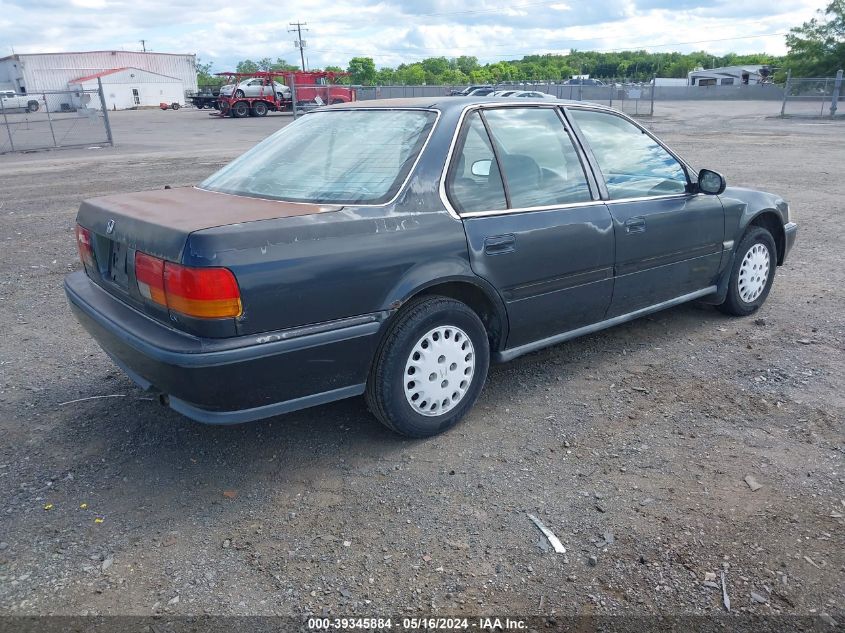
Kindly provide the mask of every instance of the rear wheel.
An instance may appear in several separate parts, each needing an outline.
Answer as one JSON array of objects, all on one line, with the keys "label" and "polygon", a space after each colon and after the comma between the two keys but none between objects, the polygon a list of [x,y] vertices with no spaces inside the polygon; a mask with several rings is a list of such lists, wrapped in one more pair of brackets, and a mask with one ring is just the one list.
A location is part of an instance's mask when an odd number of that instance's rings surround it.
[{"label": "rear wheel", "polygon": [[252,111],[253,116],[260,117],[266,116],[268,111],[268,105],[264,102],[258,101],[253,104]]},{"label": "rear wheel", "polygon": [[250,109],[248,103],[244,101],[239,101],[231,106],[232,116],[236,118],[242,118],[248,116],[250,113]]},{"label": "rear wheel", "polygon": [[171,104],[171,109],[173,110],[177,110],[181,107],[179,103],[175,102]]},{"label": "rear wheel", "polygon": [[447,297],[431,296],[412,301],[397,315],[379,348],[367,383],[366,400],[376,418],[395,432],[411,437],[420,438],[438,434],[457,424],[473,406],[483,387],[489,364],[489,343],[484,326],[476,313],[465,304]]},{"label": "rear wheel", "polygon": [[777,252],[775,242],[770,232],[761,227],[753,226],[746,232],[736,250],[726,298],[717,308],[724,313],[739,316],[746,316],[758,311],[768,296],[774,279],[777,263]]},{"label": "rear wheel", "polygon": [[40,106],[38,102],[34,100],[28,102],[27,109],[30,112],[35,112],[39,110]]}]

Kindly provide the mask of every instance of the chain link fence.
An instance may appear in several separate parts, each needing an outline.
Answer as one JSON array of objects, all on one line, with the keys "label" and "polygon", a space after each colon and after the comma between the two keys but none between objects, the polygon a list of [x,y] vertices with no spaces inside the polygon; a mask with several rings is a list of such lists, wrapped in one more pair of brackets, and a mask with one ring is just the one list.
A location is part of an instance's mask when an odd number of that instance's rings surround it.
[{"label": "chain link fence", "polygon": [[[633,115],[653,116],[654,106],[654,86],[650,83],[634,83],[619,81],[614,81],[601,85],[579,84],[563,84],[551,82],[528,82],[517,84],[501,84],[493,86],[497,92],[510,90],[541,93],[561,99],[592,102],[607,105]],[[402,86],[364,86],[355,88],[357,100],[423,97],[442,97],[460,90],[465,86],[426,86],[404,85]]]},{"label": "chain link fence", "polygon": [[357,97],[355,88],[346,85],[334,84],[325,81],[321,83],[300,83],[295,81],[295,76],[291,75],[286,82],[291,89],[291,108],[295,117],[321,106],[355,101]]},{"label": "chain link fence", "polygon": [[79,147],[93,145],[113,144],[101,83],[97,90],[77,90],[32,92],[22,95],[0,91],[0,153],[21,152],[57,148]]},{"label": "chain link fence", "polygon": [[794,78],[788,75],[784,91],[781,113],[782,116],[832,117],[845,115],[845,95],[842,90],[843,76],[843,71],[839,70],[835,77],[813,78]]}]

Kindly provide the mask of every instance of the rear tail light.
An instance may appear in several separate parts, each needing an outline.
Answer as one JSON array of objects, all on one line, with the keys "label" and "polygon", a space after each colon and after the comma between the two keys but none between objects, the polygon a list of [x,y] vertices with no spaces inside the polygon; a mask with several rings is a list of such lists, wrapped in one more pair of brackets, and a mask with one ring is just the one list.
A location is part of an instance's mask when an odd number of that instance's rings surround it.
[{"label": "rear tail light", "polygon": [[139,291],[147,300],[165,307],[174,312],[197,318],[223,318],[240,316],[242,309],[239,288],[232,272],[225,268],[192,268],[169,262],[138,251],[135,257],[135,272]]},{"label": "rear tail light", "polygon": [[237,317],[242,311],[239,289],[233,273],[225,268],[191,268],[166,262],[164,269],[164,283],[168,306],[171,310],[192,316],[204,318]]},{"label": "rear tail light", "polygon": [[164,285],[164,260],[151,256],[136,250],[135,261],[135,274],[138,287],[140,294],[146,299],[163,306],[167,307],[167,303]]},{"label": "rear tail light", "polygon": [[89,269],[94,269],[95,263],[91,234],[89,230],[77,224],[75,229],[77,245],[78,247],[80,258],[85,267]]}]

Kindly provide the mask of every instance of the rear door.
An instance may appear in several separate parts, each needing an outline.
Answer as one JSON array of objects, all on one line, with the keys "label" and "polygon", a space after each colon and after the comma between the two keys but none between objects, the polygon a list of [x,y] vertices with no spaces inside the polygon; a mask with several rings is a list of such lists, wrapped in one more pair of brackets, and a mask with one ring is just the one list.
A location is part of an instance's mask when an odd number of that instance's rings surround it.
[{"label": "rear door", "polygon": [[613,234],[610,213],[599,197],[595,182],[585,169],[585,159],[574,144],[557,107],[520,106],[477,109],[466,116],[447,179],[447,196],[464,221],[473,271],[495,285],[506,302],[510,327],[508,347],[518,346],[601,320],[610,302],[612,290]]},{"label": "rear door", "polygon": [[725,231],[724,210],[718,197],[694,193],[686,167],[666,148],[644,130],[626,118],[612,112],[572,107],[566,107],[567,114],[585,141],[604,182],[607,205],[613,218],[613,231],[616,237],[615,284],[608,318],[624,314],[706,288],[715,283],[722,254]]}]

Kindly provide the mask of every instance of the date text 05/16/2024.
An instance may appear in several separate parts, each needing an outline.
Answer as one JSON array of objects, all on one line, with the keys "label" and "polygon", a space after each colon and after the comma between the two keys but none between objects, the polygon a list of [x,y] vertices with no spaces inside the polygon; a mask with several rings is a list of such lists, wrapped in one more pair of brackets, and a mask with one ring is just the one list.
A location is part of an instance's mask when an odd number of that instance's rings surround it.
[{"label": "date text 05/16/2024", "polygon": [[361,618],[309,618],[307,625],[310,630],[390,630],[394,629],[407,630],[467,630],[471,629],[486,631],[521,630],[527,629],[527,622],[521,619],[489,617],[467,618],[454,617],[436,618],[420,618],[406,617],[401,619],[370,617]]}]

